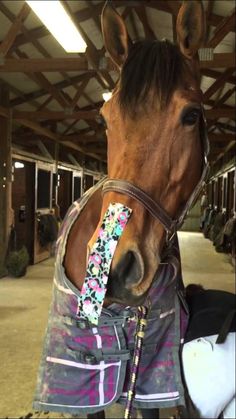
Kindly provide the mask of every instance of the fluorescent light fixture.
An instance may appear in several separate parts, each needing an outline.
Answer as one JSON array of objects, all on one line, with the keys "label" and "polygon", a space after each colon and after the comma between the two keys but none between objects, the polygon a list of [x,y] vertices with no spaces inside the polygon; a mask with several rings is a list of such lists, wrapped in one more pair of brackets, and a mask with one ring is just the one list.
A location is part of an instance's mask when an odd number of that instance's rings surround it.
[{"label": "fluorescent light fixture", "polygon": [[102,94],[104,101],[108,101],[111,97],[112,96],[112,92],[105,92]]},{"label": "fluorescent light fixture", "polygon": [[20,162],[16,161],[14,164],[14,166],[16,169],[23,168],[24,168],[24,164]]},{"label": "fluorescent light fixture", "polygon": [[49,1],[47,0],[42,0],[38,1],[34,0],[26,0],[26,3],[31,7],[34,12],[55,38],[68,53],[78,53],[85,52],[87,46],[72,20],[68,14],[60,1],[56,0]]}]

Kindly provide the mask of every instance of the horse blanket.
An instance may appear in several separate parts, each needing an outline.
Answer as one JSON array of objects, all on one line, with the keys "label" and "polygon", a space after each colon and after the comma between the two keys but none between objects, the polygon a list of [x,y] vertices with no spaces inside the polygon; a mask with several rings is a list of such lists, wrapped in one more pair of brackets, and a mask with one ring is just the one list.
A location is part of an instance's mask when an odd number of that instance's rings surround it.
[{"label": "horse blanket", "polygon": [[[78,317],[78,306],[81,292],[74,286],[66,275],[63,263],[69,231],[94,191],[102,187],[102,180],[71,206],[62,224],[58,237],[52,300],[41,363],[39,370],[34,406],[38,410],[65,412],[73,414],[97,412],[116,402],[125,404],[130,375],[131,360],[134,348],[134,338],[137,321],[137,308],[126,307],[119,304],[113,304],[103,309],[96,327],[89,325],[85,319]],[[156,275],[145,303],[148,308],[148,319],[136,387],[136,392],[133,406],[137,408],[153,408],[172,407],[185,404],[180,367],[180,353],[181,341],[186,330],[188,314],[184,307],[182,278],[178,242],[176,235]]]}]

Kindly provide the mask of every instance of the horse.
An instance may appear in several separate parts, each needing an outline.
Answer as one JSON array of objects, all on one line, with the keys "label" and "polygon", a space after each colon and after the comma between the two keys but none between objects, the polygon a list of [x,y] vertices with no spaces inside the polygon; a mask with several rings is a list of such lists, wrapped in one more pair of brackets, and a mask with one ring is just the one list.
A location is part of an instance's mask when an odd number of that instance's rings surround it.
[{"label": "horse", "polygon": [[[132,392],[134,407],[141,408],[143,417],[157,417],[159,407],[172,407],[185,404],[185,389],[182,384],[179,351],[186,329],[188,310],[185,304],[179,251],[176,232],[183,222],[187,212],[199,193],[206,177],[208,168],[207,158],[208,146],[200,86],[198,51],[204,39],[204,10],[201,1],[187,1],[182,4],[178,15],[176,28],[178,43],[174,45],[166,40],[132,42],[122,18],[109,3],[105,4],[102,14],[102,28],[105,48],[120,72],[120,76],[110,100],[104,103],[100,112],[105,122],[108,145],[108,175],[70,208],[62,224],[58,239],[54,283],[54,291],[34,405],[37,410],[52,410],[74,414],[84,412],[93,417],[101,417],[104,408],[118,400],[123,404]],[[79,308],[89,260],[99,236],[105,249],[109,236],[104,225],[110,205],[119,205],[122,211],[129,211],[128,222],[118,225],[121,229],[110,262],[104,291],[93,277],[90,281],[95,296],[103,291],[102,310],[97,325],[88,325],[85,314]],[[129,363],[132,351],[140,361],[136,390],[131,391],[126,382],[133,370]],[[144,339],[144,349],[142,353],[136,351],[134,336]],[[143,329],[135,333],[136,323],[148,327],[144,335]],[[190,417],[200,417],[201,413],[195,411]],[[95,259],[92,269],[98,272]],[[79,397],[83,397],[83,404],[79,405]],[[131,343],[128,349],[126,339],[130,339]],[[140,307],[145,309],[140,316]],[[142,394],[142,385],[147,385]],[[130,409],[125,417],[130,417]],[[155,383],[157,390],[151,387]]]}]

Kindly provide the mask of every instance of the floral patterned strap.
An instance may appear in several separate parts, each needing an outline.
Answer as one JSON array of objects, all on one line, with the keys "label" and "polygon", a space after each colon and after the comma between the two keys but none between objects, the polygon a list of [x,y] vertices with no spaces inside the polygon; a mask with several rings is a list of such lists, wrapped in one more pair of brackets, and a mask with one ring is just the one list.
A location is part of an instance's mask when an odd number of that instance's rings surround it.
[{"label": "floral patterned strap", "polygon": [[132,212],[131,209],[119,203],[111,203],[108,208],[105,214],[98,233],[98,238],[92,247],[88,262],[87,270],[85,279],[78,302],[78,308],[77,313],[78,317],[88,320],[92,324],[97,325],[99,317],[101,313],[107,288],[108,277],[113,256],[119,239],[122,234]]}]

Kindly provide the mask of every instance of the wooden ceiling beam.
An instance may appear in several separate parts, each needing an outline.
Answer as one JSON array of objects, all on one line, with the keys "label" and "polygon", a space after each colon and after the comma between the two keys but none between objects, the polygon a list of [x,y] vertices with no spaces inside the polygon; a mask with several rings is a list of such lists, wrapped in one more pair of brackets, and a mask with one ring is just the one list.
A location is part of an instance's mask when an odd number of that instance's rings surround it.
[{"label": "wooden ceiling beam", "polygon": [[[114,70],[114,66],[109,58],[104,58],[102,65],[100,60],[96,68],[90,68],[86,56],[81,56],[74,58],[37,58],[25,59],[5,58],[0,65],[0,72],[23,72],[27,73],[38,72],[51,72],[70,71],[91,73],[91,77],[95,71],[99,74],[99,77],[110,70]],[[200,68],[204,69],[213,68],[233,68],[235,64],[235,53],[215,53],[213,61],[200,61]],[[112,79],[109,82],[109,88],[114,88],[114,83]]]},{"label": "wooden ceiling beam", "polygon": [[216,124],[215,124],[217,128],[221,128],[225,130],[232,131],[230,132],[236,133],[236,126],[233,126],[226,123],[218,122],[217,120]]},{"label": "wooden ceiling beam", "polygon": [[46,27],[44,26],[40,27],[37,27],[33,29],[27,31],[27,35],[26,33],[20,34],[17,36],[13,45],[11,51],[13,51],[17,48],[26,44],[29,43],[29,38],[31,41],[31,42],[35,41],[43,37],[51,35],[50,34],[50,33]]},{"label": "wooden ceiling beam", "polygon": [[85,56],[86,56],[88,61],[96,71],[98,75],[100,84],[103,88],[107,88],[112,90],[114,88],[115,84],[113,80],[107,70],[103,71],[102,72],[99,68],[100,54],[91,40],[78,21],[75,17],[75,16],[72,12],[68,3],[68,1],[64,0],[63,4],[72,20],[82,36],[87,45],[87,48],[85,52]]},{"label": "wooden ceiling beam", "polygon": [[[202,68],[201,71],[202,75],[215,79],[218,79],[222,74],[221,72],[214,70],[213,70],[209,68]],[[234,76],[232,76],[228,78],[227,82],[231,84],[236,84],[236,77]]]},{"label": "wooden ceiling beam", "polygon": [[24,21],[28,16],[31,10],[27,3],[24,3],[23,6],[18,14],[15,18],[6,36],[0,45],[0,56],[3,57],[7,54],[14,42],[18,32],[19,32]]},{"label": "wooden ceiling beam", "polygon": [[53,100],[53,96],[49,94],[49,95],[43,103],[41,104],[40,105],[37,110],[37,111],[41,111],[42,110]]},{"label": "wooden ceiling beam", "polygon": [[29,128],[41,135],[45,136],[50,139],[56,141],[60,141],[60,136],[57,134],[39,124],[34,121],[30,121],[24,118],[19,117],[17,118],[16,116],[15,121],[19,124]]},{"label": "wooden ceiling beam", "polygon": [[75,95],[70,104],[70,106],[73,110],[77,104],[77,103],[79,99],[83,93],[87,85],[90,80],[90,75],[87,75],[86,79],[85,77],[84,79],[79,86],[78,85],[77,91]]},{"label": "wooden ceiling beam", "polygon": [[[48,36],[52,35],[51,34],[45,26],[42,26],[29,30],[27,36],[25,33],[17,36],[14,44],[12,48],[13,50],[18,47],[22,46],[28,43],[29,43],[29,38],[32,40],[37,40],[44,37]],[[75,14],[76,18],[79,22],[82,22],[87,20],[93,16],[91,15],[100,15],[101,12],[103,7],[103,3],[101,3],[97,5],[93,5],[93,10],[89,8],[83,9]],[[0,10],[9,18],[11,12],[2,7],[0,3]]]},{"label": "wooden ceiling beam", "polygon": [[228,108],[219,107],[219,108],[214,109],[214,108],[209,110],[205,110],[206,118],[209,119],[227,118],[232,119],[234,120],[235,116],[235,109],[233,108],[228,109]]},{"label": "wooden ceiling beam", "polygon": [[133,31],[134,35],[134,39],[132,40],[139,40],[140,36],[138,30],[135,20],[134,10],[133,12],[133,10],[129,8],[129,17],[130,21]]},{"label": "wooden ceiling beam", "polygon": [[74,120],[71,124],[70,123],[64,131],[63,130],[63,135],[67,135],[65,134],[69,135],[68,134],[72,127],[73,128],[78,122],[77,118],[76,120]]},{"label": "wooden ceiling beam", "polygon": [[[1,78],[0,77],[0,81],[6,85],[7,86],[8,86],[9,91],[13,93],[13,94],[17,96],[17,98],[11,100],[23,100],[24,96],[24,94],[21,90],[17,89],[17,88]],[[10,101],[10,105],[11,107],[11,103]]]},{"label": "wooden ceiling beam", "polygon": [[155,40],[157,39],[155,34],[149,24],[146,12],[146,9],[144,5],[143,5],[139,7],[135,7],[135,9],[134,9],[141,23],[142,23],[146,38],[151,40]]},{"label": "wooden ceiling beam", "polygon": [[234,68],[228,68],[227,70],[223,72],[219,78],[207,89],[203,96],[203,102],[208,100],[212,95],[216,93],[218,89],[219,89],[224,85],[227,80],[232,74],[234,72]]},{"label": "wooden ceiling beam", "polygon": [[[94,4],[89,1],[90,2],[87,2],[89,10],[90,8],[91,13],[91,17],[94,21],[99,31],[100,30],[101,30],[100,13],[95,13],[94,8]],[[78,18],[77,19],[78,21]]]},{"label": "wooden ceiling beam", "polygon": [[224,38],[229,32],[235,30],[235,7],[233,11],[228,17],[227,17],[220,22],[216,28],[212,37],[208,43],[207,42],[207,47],[210,48],[215,48]]},{"label": "wooden ceiling beam", "polygon": [[205,39],[205,43],[206,45],[209,40],[211,25],[209,24],[208,23],[213,12],[215,1],[216,0],[208,0],[208,1],[207,7],[205,12],[206,20]]},{"label": "wooden ceiling beam", "polygon": [[[39,124],[33,121],[30,121],[26,119],[22,118],[16,118],[15,121],[21,125],[22,125],[31,129],[39,134],[43,135],[49,139],[59,143],[67,147],[78,151],[83,153],[84,154],[92,157],[98,159],[96,160],[101,160],[106,161],[100,157],[102,156],[94,152],[87,151],[85,148],[73,143],[70,141],[63,141],[66,137],[64,138],[48,129],[43,127]],[[0,115],[2,110],[0,106]]]},{"label": "wooden ceiling beam", "polygon": [[36,80],[41,88],[42,86],[46,91],[46,92],[50,93],[53,98],[60,104],[62,108],[69,107],[70,105],[63,95],[63,92],[61,92],[55,88],[53,84],[50,83],[46,77],[42,74],[37,72],[37,73],[34,74],[34,77],[36,77]]},{"label": "wooden ceiling beam", "polygon": [[89,151],[91,150],[85,152],[85,151],[84,147],[79,146],[69,141],[66,142],[62,141],[60,143],[67,147],[69,147],[86,155],[94,158],[101,161],[106,162],[106,153],[98,153],[96,148],[92,149],[95,151]]},{"label": "wooden ceiling beam", "polygon": [[[17,106],[35,99],[37,99],[47,94],[43,88],[39,90],[31,93],[25,94],[23,99],[19,98],[14,99],[10,102],[10,106],[12,107]],[[71,76],[70,80],[64,80],[54,84],[54,87],[60,90],[80,82],[84,80],[87,76],[87,73],[72,77]],[[89,74],[92,76],[93,74],[94,73]]]},{"label": "wooden ceiling beam", "polygon": [[[72,71],[77,71],[75,72],[84,71],[89,72],[88,63],[86,56],[81,57],[71,58],[41,58],[16,59],[14,58],[5,58],[0,65],[0,72],[23,72],[27,73],[38,72],[49,72]],[[94,70],[91,71],[94,72]]]},{"label": "wooden ceiling beam", "polygon": [[79,133],[79,135],[75,134],[71,134],[66,136],[66,141],[75,141],[77,144],[78,140],[80,142],[88,143],[88,144],[92,142],[100,142],[101,138],[97,135],[86,135]]},{"label": "wooden ceiling beam", "polygon": [[214,53],[213,56],[213,60],[205,60],[207,61],[201,60],[200,63],[200,67],[201,69],[214,68],[231,68],[235,67],[235,53],[231,52],[233,53]]},{"label": "wooden ceiling beam", "polygon": [[[149,0],[151,1],[146,2],[146,6],[158,10],[163,11],[177,15],[181,2],[173,1],[153,1]],[[91,18],[93,15],[100,16],[104,3],[102,2],[98,4],[93,4],[93,10],[89,7],[82,9],[75,13],[75,17],[79,23],[83,22]],[[28,31],[29,36],[31,40],[36,40],[46,36],[50,35],[50,33],[45,26],[41,26]],[[125,6],[134,7],[138,7],[144,2],[128,0],[130,1],[113,0],[114,7],[121,7]],[[29,42],[28,38],[25,34],[21,34],[16,37],[15,42],[12,47],[14,49],[25,44]],[[211,13],[208,20],[208,25],[214,26],[218,26],[222,21],[222,17],[213,13]],[[3,3],[0,2],[0,10],[8,17],[11,12],[6,9]],[[235,28],[232,29],[235,31]]]},{"label": "wooden ceiling beam", "polygon": [[[50,83],[49,82],[44,75],[39,73],[35,73],[35,74],[31,76],[36,83],[43,86],[46,90],[50,92],[53,96],[59,103],[62,107],[64,107],[68,105],[67,101],[65,99],[63,92],[59,91]],[[31,39],[30,37],[27,29],[22,24],[22,30],[23,34],[27,37],[28,41],[32,43],[37,50],[46,58],[51,58],[50,54],[46,51],[46,49],[37,41],[39,40]],[[15,20],[15,17],[12,12],[11,13],[7,7],[3,5],[3,10],[2,10],[6,17],[14,24]],[[16,49],[17,54],[22,58],[29,58],[20,51],[19,50],[19,49]],[[70,80],[69,76],[64,72],[61,73],[64,79]],[[32,9],[28,8],[30,12],[30,10]]]},{"label": "wooden ceiling beam", "polygon": [[14,110],[13,113],[13,119],[23,118],[32,121],[48,120],[52,120],[77,119],[77,120],[84,119],[95,119],[99,114],[97,110],[86,111],[82,110],[74,112],[68,109],[68,111],[51,111],[47,110],[43,111],[20,111]]},{"label": "wooden ceiling beam", "polygon": [[220,160],[223,156],[236,146],[235,140],[231,142],[223,149],[224,150],[220,153],[219,151],[217,154],[217,156],[214,162],[215,163]]},{"label": "wooden ceiling beam", "polygon": [[234,94],[236,90],[236,86],[232,87],[234,88],[228,90],[223,96],[221,96],[217,102],[217,107],[222,105]]},{"label": "wooden ceiling beam", "polygon": [[[65,99],[60,90],[56,89],[54,85],[50,83],[46,77],[41,73],[37,71],[32,73],[27,73],[26,75],[34,81],[47,92],[51,94],[56,101],[64,108],[69,106],[69,104]],[[17,54],[20,59],[28,59],[27,55],[19,50],[15,50]]]},{"label": "wooden ceiling beam", "polygon": [[227,143],[233,141],[235,141],[235,136],[234,134],[224,133],[208,133],[208,137],[211,142],[214,143]]}]

